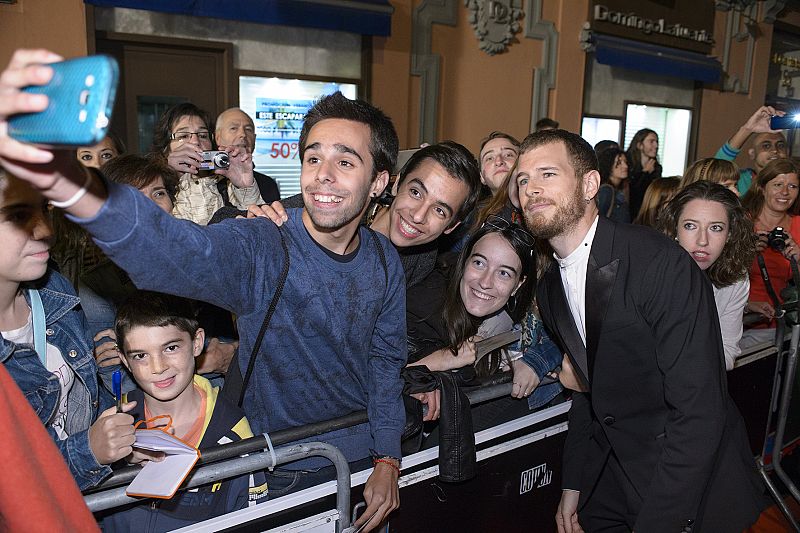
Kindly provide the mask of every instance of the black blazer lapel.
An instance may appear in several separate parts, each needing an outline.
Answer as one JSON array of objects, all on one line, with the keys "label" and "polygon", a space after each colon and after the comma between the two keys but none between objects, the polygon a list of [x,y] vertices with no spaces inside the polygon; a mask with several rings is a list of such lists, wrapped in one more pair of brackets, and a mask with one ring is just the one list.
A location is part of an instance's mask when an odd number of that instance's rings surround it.
[{"label": "black blazer lapel", "polygon": [[619,259],[612,259],[612,251],[614,231],[614,225],[604,218],[600,217],[593,242],[587,269],[587,275],[585,292],[586,332],[587,345],[586,352],[589,375],[593,373],[595,357],[600,333],[608,308],[619,265]]},{"label": "black blazer lapel", "polygon": [[589,385],[586,350],[575,323],[565,297],[558,264],[554,262],[548,270],[543,280],[547,287],[546,294],[554,328],[561,339],[563,347],[567,350],[568,356],[572,359],[573,365],[585,385]]}]

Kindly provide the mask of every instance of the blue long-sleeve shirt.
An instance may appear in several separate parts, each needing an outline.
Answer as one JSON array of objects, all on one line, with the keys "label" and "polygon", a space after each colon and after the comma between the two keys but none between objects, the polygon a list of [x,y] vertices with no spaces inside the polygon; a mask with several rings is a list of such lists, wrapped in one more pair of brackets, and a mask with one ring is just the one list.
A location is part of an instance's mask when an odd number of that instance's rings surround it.
[{"label": "blue long-sleeve shirt", "polygon": [[[242,405],[255,434],[322,421],[366,408],[370,423],[314,437],[339,447],[350,461],[369,456],[370,447],[380,454],[400,457],[400,441],[404,420],[400,372],[406,362],[405,285],[400,259],[388,240],[379,235],[387,263],[385,272],[373,237],[361,226],[359,248],[352,260],[340,263],[313,241],[302,222],[302,209],[289,210],[289,219],[282,228],[289,249],[290,269],[283,292],[263,341]],[[130,275],[137,287],[198,299],[226,308],[237,315],[240,337],[239,364],[244,374],[259,329],[281,273],[284,260],[278,227],[266,219],[235,219],[205,227],[171,217],[133,188],[109,183],[109,199],[93,219],[74,219],[89,231],[106,254]]]},{"label": "blue long-sleeve shirt", "polygon": [[[754,170],[750,168],[740,169],[740,176],[737,184],[737,188],[742,198],[750,188],[755,174]],[[734,162],[741,150],[731,147],[729,143],[726,142],[715,154],[714,158]]]}]

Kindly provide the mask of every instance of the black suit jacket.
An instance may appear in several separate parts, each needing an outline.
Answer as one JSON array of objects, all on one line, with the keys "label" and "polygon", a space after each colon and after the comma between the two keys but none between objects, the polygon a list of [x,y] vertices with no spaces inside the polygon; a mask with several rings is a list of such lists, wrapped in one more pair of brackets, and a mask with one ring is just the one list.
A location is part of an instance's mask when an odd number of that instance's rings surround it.
[{"label": "black suit jacket", "polygon": [[674,242],[646,227],[615,223],[600,216],[588,263],[585,298],[586,348],[582,342],[566,302],[558,264],[551,265],[538,289],[538,302],[544,322],[567,353],[580,376],[590,387],[590,392],[574,394],[564,455],[563,487],[581,491],[579,510],[586,504],[612,450],[640,498],[635,532],[677,532],[685,529],[720,532],[739,531],[754,521],[765,503],[739,415],[728,394],[720,330],[711,283],[686,252]]}]

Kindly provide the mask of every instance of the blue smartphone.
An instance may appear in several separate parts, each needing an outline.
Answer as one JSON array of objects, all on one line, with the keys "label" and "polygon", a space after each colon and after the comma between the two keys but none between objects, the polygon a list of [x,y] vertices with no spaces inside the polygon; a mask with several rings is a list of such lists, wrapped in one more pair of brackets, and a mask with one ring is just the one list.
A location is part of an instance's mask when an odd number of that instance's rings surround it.
[{"label": "blue smartphone", "polygon": [[11,116],[8,121],[9,135],[18,140],[28,143],[59,147],[94,146],[106,136],[114,103],[119,76],[119,70],[116,60],[109,56],[95,55],[50,64],[55,74],[47,85],[26,87],[22,90],[34,94],[46,94],[49,98],[49,105],[44,111]]}]

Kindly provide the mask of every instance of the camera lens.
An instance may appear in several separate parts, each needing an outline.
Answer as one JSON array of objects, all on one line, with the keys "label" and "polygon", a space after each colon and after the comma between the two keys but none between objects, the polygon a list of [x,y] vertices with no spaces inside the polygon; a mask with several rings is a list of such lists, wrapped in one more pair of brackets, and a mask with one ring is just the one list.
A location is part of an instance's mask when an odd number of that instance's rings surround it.
[{"label": "camera lens", "polygon": [[229,162],[229,157],[227,153],[222,152],[217,154],[214,158],[214,163],[216,167],[221,168],[228,168],[230,163]]}]

